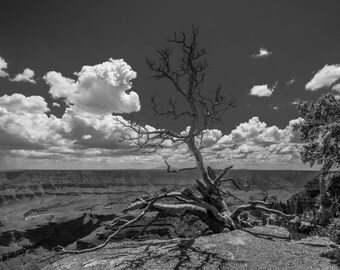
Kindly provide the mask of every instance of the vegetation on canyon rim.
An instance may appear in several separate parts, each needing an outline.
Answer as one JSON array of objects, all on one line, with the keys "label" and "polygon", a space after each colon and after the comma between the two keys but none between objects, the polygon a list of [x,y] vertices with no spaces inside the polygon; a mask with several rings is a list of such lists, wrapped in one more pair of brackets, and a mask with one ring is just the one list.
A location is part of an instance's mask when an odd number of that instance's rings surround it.
[{"label": "vegetation on canyon rim", "polygon": [[304,163],[308,163],[312,166],[315,164],[321,165],[322,176],[320,178],[320,192],[323,197],[327,196],[327,190],[329,185],[335,185],[331,183],[340,176],[333,174],[328,174],[333,170],[338,169],[340,164],[340,98],[331,94],[325,94],[318,99],[317,101],[308,103],[304,101],[299,103],[297,109],[304,120],[294,125],[295,130],[298,130],[300,135],[300,139],[304,144],[301,153],[301,159]]},{"label": "vegetation on canyon rim", "polygon": [[[206,223],[213,232],[218,233],[226,229],[233,230],[240,228],[246,224],[241,215],[244,211],[257,210],[275,214],[287,219],[292,219],[295,215],[287,215],[280,211],[268,207],[268,203],[264,201],[252,201],[247,204],[239,206],[232,212],[228,207],[223,196],[235,196],[229,191],[221,189],[221,182],[230,181],[236,188],[246,190],[252,187],[252,181],[241,182],[225,177],[232,166],[228,166],[218,174],[211,168],[205,165],[201,150],[203,146],[202,141],[206,130],[213,128],[216,123],[221,120],[225,112],[231,108],[236,107],[234,101],[223,95],[220,85],[212,92],[203,88],[208,64],[205,58],[206,50],[198,45],[199,28],[193,27],[189,36],[186,32],[176,33],[169,39],[166,47],[156,50],[157,60],[147,58],[146,62],[155,80],[165,80],[170,83],[177,98],[169,98],[166,104],[162,104],[157,93],[151,99],[155,115],[187,120],[189,124],[185,132],[180,133],[170,130],[165,127],[153,128],[144,123],[136,122],[131,116],[127,121],[119,117],[113,118],[130,132],[121,139],[136,145],[139,149],[143,149],[149,154],[170,144],[185,144],[193,155],[196,165],[190,168],[174,169],[166,160],[167,170],[170,174],[185,170],[198,170],[201,177],[192,188],[188,188],[180,192],[165,193],[148,199],[139,199],[126,208],[124,213],[134,210],[141,210],[140,214],[131,220],[125,220],[123,215],[112,222],[115,224],[123,224],[102,244],[92,248],[81,250],[65,250],[62,246],[57,249],[61,252],[74,254],[97,250],[107,245],[107,243],[123,229],[138,221],[149,211],[161,212],[165,214],[170,212],[187,211],[201,213],[202,221]],[[324,172],[328,171],[334,166],[339,164],[339,100],[330,95],[325,95],[316,103],[301,102],[297,108],[304,120],[294,127],[300,132],[302,142],[306,142],[302,154],[302,160],[306,163],[315,163],[322,164]],[[147,229],[145,227],[133,238],[137,237]],[[153,220],[146,225],[150,226]]]}]

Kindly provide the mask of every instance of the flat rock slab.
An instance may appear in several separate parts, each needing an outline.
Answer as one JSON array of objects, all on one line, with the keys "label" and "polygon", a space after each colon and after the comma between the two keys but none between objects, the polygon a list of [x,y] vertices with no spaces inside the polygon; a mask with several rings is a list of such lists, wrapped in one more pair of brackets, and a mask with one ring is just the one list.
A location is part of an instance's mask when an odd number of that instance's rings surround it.
[{"label": "flat rock slab", "polygon": [[247,228],[246,231],[256,236],[265,238],[269,239],[269,240],[274,238],[277,239],[282,239],[286,240],[290,239],[290,233],[286,228],[278,226],[272,225],[266,225],[262,226],[256,226],[252,228]]},{"label": "flat rock slab", "polygon": [[65,255],[44,268],[46,270],[62,270],[69,269],[74,270],[83,269],[87,270],[110,269],[146,269],[150,270],[163,269],[218,269],[241,270],[247,269],[252,270],[257,269],[262,270],[278,269],[283,270],[287,269],[322,270],[326,270],[339,269],[328,259],[320,256],[321,253],[327,251],[328,247],[321,247],[299,244],[278,238],[273,237],[269,239],[257,236],[254,233],[236,230],[229,233],[222,233],[209,236],[193,238],[180,238],[169,240],[154,240],[117,243],[110,243],[103,249],[94,252],[75,255]]}]

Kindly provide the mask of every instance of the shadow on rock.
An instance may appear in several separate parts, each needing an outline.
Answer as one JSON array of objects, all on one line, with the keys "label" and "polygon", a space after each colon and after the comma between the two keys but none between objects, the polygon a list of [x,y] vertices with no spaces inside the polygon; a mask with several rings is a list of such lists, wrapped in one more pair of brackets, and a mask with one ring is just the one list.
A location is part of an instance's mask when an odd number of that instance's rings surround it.
[{"label": "shadow on rock", "polygon": [[[226,269],[231,260],[235,260],[233,254],[229,252],[223,254],[211,251],[195,246],[195,238],[190,239],[176,239],[164,242],[154,243],[148,243],[143,250],[143,251],[137,254],[133,252],[124,252],[124,260],[114,266],[116,269],[156,269],[156,266],[166,269],[208,269]],[[121,257],[116,253],[114,257],[110,256],[100,258],[103,260],[110,260]],[[240,263],[244,263],[241,260]]]},{"label": "shadow on rock", "polygon": [[66,246],[89,234],[97,228],[99,227],[101,222],[111,220],[117,216],[114,214],[101,217],[93,217],[88,214],[84,214],[76,219],[74,219],[64,222],[59,223],[55,223],[51,222],[43,226],[30,230],[25,231],[24,237],[30,240],[31,242],[44,248],[50,250],[59,245]]}]

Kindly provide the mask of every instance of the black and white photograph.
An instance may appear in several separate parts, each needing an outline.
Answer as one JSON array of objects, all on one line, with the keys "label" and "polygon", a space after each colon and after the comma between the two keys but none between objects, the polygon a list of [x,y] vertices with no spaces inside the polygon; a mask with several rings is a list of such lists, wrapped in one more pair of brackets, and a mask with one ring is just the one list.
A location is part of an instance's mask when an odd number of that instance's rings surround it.
[{"label": "black and white photograph", "polygon": [[227,0],[223,1],[183,0],[162,1],[150,0],[0,0],[0,270],[140,270],[183,270],[187,269],[256,270],[340,270],[340,0]]}]

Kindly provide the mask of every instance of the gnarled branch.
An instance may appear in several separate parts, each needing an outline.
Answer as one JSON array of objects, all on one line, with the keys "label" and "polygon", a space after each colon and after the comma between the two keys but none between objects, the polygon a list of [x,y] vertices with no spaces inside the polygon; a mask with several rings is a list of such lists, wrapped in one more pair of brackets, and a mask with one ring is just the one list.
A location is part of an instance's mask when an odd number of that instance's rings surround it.
[{"label": "gnarled branch", "polygon": [[242,205],[236,208],[232,214],[231,213],[231,218],[234,220],[236,220],[241,213],[245,211],[258,209],[259,210],[269,213],[275,214],[284,218],[288,219],[292,219],[297,215],[292,215],[284,214],[284,213],[280,211],[275,209],[267,208],[265,202],[257,201],[255,201],[249,204],[243,205]]},{"label": "gnarled branch", "polygon": [[164,161],[167,166],[167,172],[170,173],[177,173],[181,171],[194,170],[198,168],[196,167],[185,168],[177,169],[171,169],[171,167],[169,163],[165,160]]}]

